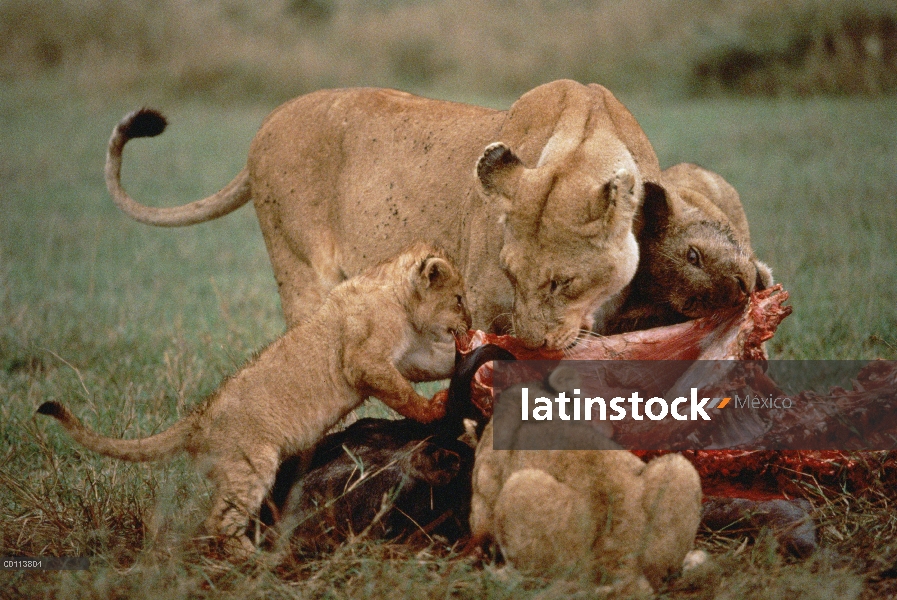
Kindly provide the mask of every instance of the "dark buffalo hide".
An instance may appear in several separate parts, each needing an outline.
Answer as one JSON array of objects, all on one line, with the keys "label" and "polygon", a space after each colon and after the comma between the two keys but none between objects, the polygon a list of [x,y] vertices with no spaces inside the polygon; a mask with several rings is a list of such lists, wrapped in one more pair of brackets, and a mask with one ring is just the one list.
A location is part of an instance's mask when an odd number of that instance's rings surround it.
[{"label": "dark buffalo hide", "polygon": [[316,449],[307,470],[299,457],[288,458],[280,467],[271,495],[261,514],[262,523],[275,524],[280,535],[290,533],[295,546],[304,551],[318,551],[332,548],[353,536],[363,534],[366,538],[419,539],[427,540],[437,535],[452,543],[467,534],[474,449],[459,438],[465,435],[464,419],[472,419],[480,431],[486,422],[483,414],[471,401],[470,382],[477,369],[490,360],[513,360],[513,355],[497,346],[487,345],[460,359],[447,396],[445,418],[425,425],[409,419],[399,420],[364,418],[337,432],[326,436]]}]

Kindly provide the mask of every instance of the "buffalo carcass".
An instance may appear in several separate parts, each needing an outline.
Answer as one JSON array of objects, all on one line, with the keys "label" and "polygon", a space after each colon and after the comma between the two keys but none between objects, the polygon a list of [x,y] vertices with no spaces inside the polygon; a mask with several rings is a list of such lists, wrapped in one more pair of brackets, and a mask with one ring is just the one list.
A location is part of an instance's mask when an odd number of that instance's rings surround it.
[{"label": "buffalo carcass", "polygon": [[272,493],[261,517],[262,523],[275,524],[280,536],[290,536],[295,547],[303,553],[326,550],[355,537],[402,539],[441,537],[451,544],[469,532],[470,487],[475,439],[465,440],[485,425],[486,418],[481,410],[471,403],[470,381],[481,365],[492,360],[513,360],[513,354],[495,345],[484,345],[460,359],[447,395],[445,418],[425,425],[409,419],[362,418],[341,431],[328,435],[318,446],[306,470],[298,457],[290,458],[281,465]]}]

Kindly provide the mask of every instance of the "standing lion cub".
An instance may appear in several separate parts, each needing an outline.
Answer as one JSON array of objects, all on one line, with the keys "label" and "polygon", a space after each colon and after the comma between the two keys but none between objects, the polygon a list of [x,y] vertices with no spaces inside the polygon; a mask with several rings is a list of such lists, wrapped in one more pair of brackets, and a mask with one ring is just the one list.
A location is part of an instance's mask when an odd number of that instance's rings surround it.
[{"label": "standing lion cub", "polygon": [[229,550],[242,555],[255,549],[244,531],[273,483],[278,466],[284,457],[312,450],[327,430],[372,394],[406,417],[427,423],[442,416],[445,407],[418,394],[410,382],[448,378],[455,364],[455,334],[468,330],[471,321],[464,299],[463,277],[443,253],[420,243],[396,257],[334,287],[318,312],[287,331],[191,413],[165,431],[147,438],[126,440],[104,437],[86,428],[61,403],[45,402],[37,411],[57,418],[77,442],[101,454],[129,461],[150,461],[166,458],[182,450],[190,454],[214,485],[213,506],[205,524],[207,532],[227,537]]}]

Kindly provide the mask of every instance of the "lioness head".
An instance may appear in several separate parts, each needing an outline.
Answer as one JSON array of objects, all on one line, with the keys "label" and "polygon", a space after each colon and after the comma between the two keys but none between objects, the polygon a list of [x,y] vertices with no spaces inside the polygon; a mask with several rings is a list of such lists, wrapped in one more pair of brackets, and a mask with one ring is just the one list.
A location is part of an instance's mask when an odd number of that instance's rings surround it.
[{"label": "lioness head", "polygon": [[711,217],[676,197],[682,192],[674,186],[667,186],[666,191],[654,187],[647,192],[644,206],[645,230],[642,235],[643,253],[656,295],[668,303],[672,309],[691,318],[707,316],[716,312],[744,305],[752,291],[766,289],[772,282],[771,272],[767,266],[755,258],[753,252],[727,222]]},{"label": "lioness head", "polygon": [[614,148],[619,159],[616,164],[602,166],[586,143],[563,148],[550,142],[536,168],[527,168],[509,147],[502,143],[490,144],[477,162],[476,173],[484,194],[503,202],[504,243],[500,253],[500,265],[514,287],[512,332],[530,347],[567,348],[576,342],[581,332],[591,330],[594,310],[630,282],[638,265],[638,247],[632,227],[642,188],[636,165],[620,142],[609,136],[595,135],[591,145]]}]

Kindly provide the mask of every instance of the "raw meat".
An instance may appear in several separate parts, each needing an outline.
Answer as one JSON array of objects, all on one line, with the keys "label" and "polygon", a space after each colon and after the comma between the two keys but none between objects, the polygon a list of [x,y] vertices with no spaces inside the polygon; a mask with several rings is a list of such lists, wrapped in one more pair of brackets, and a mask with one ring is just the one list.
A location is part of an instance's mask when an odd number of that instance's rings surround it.
[{"label": "raw meat", "polygon": [[[729,424],[725,446],[739,445],[746,449],[688,449],[681,451],[699,470],[705,495],[760,499],[784,498],[803,495],[809,485],[815,493],[822,490],[862,492],[873,481],[884,481],[892,490],[897,482],[897,452],[833,450],[804,451],[763,449],[780,446],[802,433],[796,420],[803,419],[817,429],[824,423],[831,427],[839,425],[838,416],[850,413],[854,422],[870,426],[870,436],[885,435],[888,430],[897,430],[897,411],[891,406],[897,394],[897,364],[883,361],[869,363],[857,376],[853,390],[834,388],[826,397],[808,391],[795,395],[795,399],[819,401],[810,404],[821,408],[810,411],[778,411],[773,420],[753,429],[738,423]],[[463,355],[486,343],[496,344],[510,351],[519,360],[764,360],[768,357],[763,343],[772,338],[779,324],[793,310],[784,304],[789,297],[779,284],[768,289],[753,293],[749,305],[734,314],[699,319],[680,324],[605,337],[589,337],[565,352],[529,350],[513,337],[473,332],[457,345]],[[474,402],[488,415],[492,410],[492,364],[487,364],[477,372],[472,385]],[[764,396],[777,390],[776,384],[759,369],[747,381],[758,394]],[[667,451],[636,451],[645,461]],[[626,429],[615,433],[614,439],[626,444]]]}]

